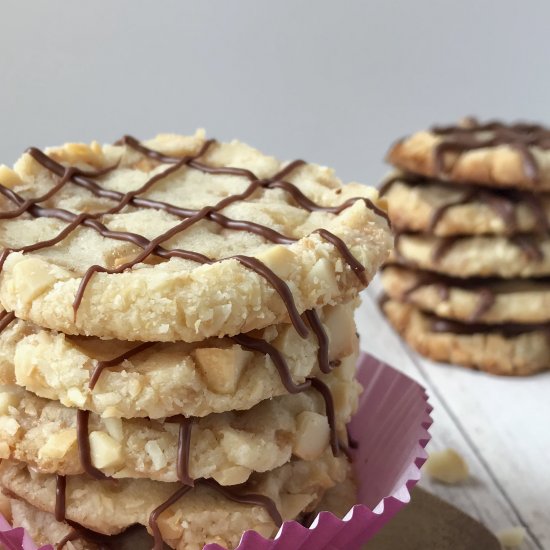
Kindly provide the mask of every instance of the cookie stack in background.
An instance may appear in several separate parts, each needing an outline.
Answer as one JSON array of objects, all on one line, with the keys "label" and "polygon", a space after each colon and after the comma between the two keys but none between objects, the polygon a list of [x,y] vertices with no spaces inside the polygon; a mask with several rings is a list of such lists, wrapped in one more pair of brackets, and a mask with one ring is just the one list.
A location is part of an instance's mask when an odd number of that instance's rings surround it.
[{"label": "cookie stack in background", "polygon": [[413,348],[432,359],[459,364],[503,375],[525,375],[550,368],[550,235],[550,130],[534,124],[480,123],[473,119],[466,119],[457,126],[441,127],[416,133],[397,142],[389,151],[388,160],[399,170],[384,183],[381,193],[387,200],[389,213],[396,236],[395,252],[383,273],[383,286],[386,294],[381,306],[391,322]]},{"label": "cookie stack in background", "polygon": [[96,549],[106,542],[121,549],[122,539],[109,539],[134,525],[144,525],[155,539],[148,546],[196,550],[211,542],[234,548],[245,530],[253,529],[266,536],[274,535],[283,520],[308,518],[332,488],[335,506],[347,511],[354,501],[346,426],[356,407],[361,388],[354,376],[358,342],[353,316],[358,295],[386,259],[392,241],[385,213],[376,206],[377,191],[358,184],[342,185],[330,169],[297,161],[286,165],[239,142],[218,143],[199,132],[193,136],[160,136],[144,144],[128,136],[113,146],[71,144],[48,150],[29,149],[12,169],[0,167],[0,265],[0,299],[5,309],[0,320],[0,481],[4,493],[3,512],[42,544],[57,543],[57,548]]}]

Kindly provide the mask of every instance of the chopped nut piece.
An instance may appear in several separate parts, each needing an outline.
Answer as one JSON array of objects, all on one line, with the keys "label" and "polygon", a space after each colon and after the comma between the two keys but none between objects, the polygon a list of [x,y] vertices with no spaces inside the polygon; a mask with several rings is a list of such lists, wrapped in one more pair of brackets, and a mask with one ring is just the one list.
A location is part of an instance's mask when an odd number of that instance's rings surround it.
[{"label": "chopped nut piece", "polygon": [[525,536],[525,528],[518,526],[514,526],[500,531],[497,535],[497,537],[504,548],[510,549],[519,548],[523,543]]},{"label": "chopped nut piece", "polygon": [[65,456],[73,445],[77,442],[77,434],[74,428],[65,429],[51,435],[43,446],[39,449],[39,459],[48,458],[59,459]]},{"label": "chopped nut piece", "polygon": [[12,188],[22,183],[22,182],[18,174],[13,170],[5,165],[0,165],[0,184],[8,188]]},{"label": "chopped nut piece", "polygon": [[121,445],[108,434],[105,432],[95,431],[90,433],[90,447],[92,462],[95,467],[100,468],[106,468],[118,465],[123,461],[122,449]]},{"label": "chopped nut piece", "polygon": [[195,358],[209,388],[216,393],[225,394],[231,394],[235,392],[243,369],[251,356],[250,352],[244,350],[239,346],[235,345],[228,349],[210,348],[200,348],[194,351]]},{"label": "chopped nut piece", "polygon": [[468,467],[462,456],[455,450],[449,448],[444,450],[431,452],[425,466],[425,470],[430,476],[438,481],[449,484],[455,484],[465,480],[469,477],[469,472]]},{"label": "chopped nut piece", "polygon": [[258,258],[261,261],[280,277],[289,277],[295,257],[294,253],[287,247],[283,245],[275,245],[259,255]]},{"label": "chopped nut piece", "polygon": [[330,430],[327,419],[325,416],[309,411],[304,411],[297,416],[297,421],[296,440],[293,447],[293,454],[305,460],[313,460],[319,457],[327,446],[329,442]]}]

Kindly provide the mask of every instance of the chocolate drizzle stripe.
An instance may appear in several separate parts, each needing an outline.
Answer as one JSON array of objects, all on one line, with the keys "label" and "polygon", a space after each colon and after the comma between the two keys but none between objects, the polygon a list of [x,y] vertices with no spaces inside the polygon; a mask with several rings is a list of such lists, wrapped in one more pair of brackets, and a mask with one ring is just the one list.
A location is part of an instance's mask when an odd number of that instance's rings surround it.
[{"label": "chocolate drizzle stripe", "polygon": [[158,523],[158,519],[161,514],[180,499],[193,488],[190,486],[182,486],[164,502],[152,511],[149,517],[149,523],[154,539],[154,545],[152,550],[161,550],[164,548],[164,544],[161,532]]},{"label": "chocolate drizzle stripe", "polygon": [[55,550],[61,550],[65,547],[67,543],[78,539],[82,537],[76,529],[72,528],[71,531],[58,542],[55,545]]},{"label": "chocolate drizzle stripe", "polygon": [[246,494],[241,494],[235,490],[221,485],[212,479],[201,479],[200,483],[215,490],[221,494],[226,498],[237,503],[254,505],[263,507],[267,512],[277,527],[281,526],[283,522],[282,516],[280,514],[274,501],[268,497],[263,495],[250,493]]},{"label": "chocolate drizzle stripe", "polygon": [[328,336],[320,319],[316,310],[312,309],[305,312],[306,318],[313,331],[313,332],[317,339],[318,343],[318,352],[317,350],[318,364],[322,373],[330,373],[333,367],[329,360],[329,341]]},{"label": "chocolate drizzle stripe", "polygon": [[430,323],[430,331],[437,333],[450,333],[466,335],[481,334],[501,334],[507,337],[519,336],[526,333],[537,331],[545,331],[550,332],[550,323],[528,323],[524,324],[516,323],[489,324],[479,323],[469,323],[456,321],[442,318],[430,313],[423,313]]},{"label": "chocolate drizzle stripe", "polygon": [[192,487],[194,486],[194,480],[190,475],[189,471],[190,457],[190,448],[192,428],[194,420],[193,417],[188,418],[182,415],[177,415],[165,419],[165,422],[172,423],[178,423],[179,425],[177,456],[177,476],[179,481],[183,484]]},{"label": "chocolate drizzle stripe", "polygon": [[0,315],[0,332],[1,332],[7,328],[15,319],[15,314],[12,312],[3,311]]},{"label": "chocolate drizzle stripe", "polygon": [[61,522],[65,521],[66,511],[66,477],[62,475],[56,474],[56,492],[55,513],[55,517],[56,521]]},{"label": "chocolate drizzle stripe", "polygon": [[244,334],[240,334],[232,337],[231,339],[246,350],[259,352],[270,357],[276,368],[283,384],[288,393],[294,394],[299,393],[310,387],[311,383],[307,381],[301,384],[297,384],[293,381],[289,367],[283,355],[273,346],[263,339],[254,338]]},{"label": "chocolate drizzle stripe", "polygon": [[362,284],[366,285],[368,281],[365,275],[365,268],[353,255],[343,240],[325,229],[319,229],[315,231],[325,240],[332,244],[339,252]]},{"label": "chocolate drizzle stripe", "polygon": [[91,456],[89,436],[88,426],[89,416],[89,411],[81,410],[77,410],[77,437],[80,460],[84,471],[91,477],[98,480],[110,479],[105,474],[95,467],[93,466]]},{"label": "chocolate drizzle stripe", "polygon": [[335,411],[332,394],[328,386],[318,378],[309,378],[311,385],[311,387],[318,391],[324,399],[327,419],[329,424],[331,437],[330,438],[330,442],[332,450],[334,456],[339,456],[340,454],[339,442],[337,434]]},{"label": "chocolate drizzle stripe", "polygon": [[108,360],[98,361],[90,376],[89,384],[89,388],[93,389],[97,383],[104,369],[114,367],[153,346],[156,342],[145,342],[112,359]]}]

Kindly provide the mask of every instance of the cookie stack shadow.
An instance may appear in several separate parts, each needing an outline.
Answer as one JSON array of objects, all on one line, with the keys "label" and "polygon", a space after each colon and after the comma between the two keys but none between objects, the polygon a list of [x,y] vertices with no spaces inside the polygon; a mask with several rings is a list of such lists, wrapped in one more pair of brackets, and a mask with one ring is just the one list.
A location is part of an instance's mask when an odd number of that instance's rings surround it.
[{"label": "cookie stack shadow", "polygon": [[550,368],[550,130],[535,124],[480,123],[473,119],[467,119],[455,126],[439,127],[416,133],[397,142],[388,152],[388,161],[399,169],[383,183],[381,194],[385,197],[396,238],[395,249],[382,274],[384,292],[381,307],[393,325],[413,348],[432,359],[466,366],[501,375],[526,375]]},{"label": "cookie stack shadow", "polygon": [[391,237],[384,213],[376,206],[377,191],[357,184],[343,186],[330,170],[298,161],[285,165],[243,144],[207,141],[201,132],[193,136],[161,136],[144,144],[128,136],[113,146],[71,144],[43,152],[30,148],[13,169],[0,167],[2,243],[0,299],[5,308],[0,323],[0,483],[3,489],[2,511],[17,526],[24,526],[38,543],[78,549],[123,548],[128,527],[145,526],[131,547],[198,549],[211,542],[233,549],[247,529],[272,537],[284,520],[307,521],[330,500],[333,512],[343,514],[355,503],[347,424],[356,409],[361,388],[354,376],[359,347],[354,320],[358,292],[366,286],[389,253]]}]

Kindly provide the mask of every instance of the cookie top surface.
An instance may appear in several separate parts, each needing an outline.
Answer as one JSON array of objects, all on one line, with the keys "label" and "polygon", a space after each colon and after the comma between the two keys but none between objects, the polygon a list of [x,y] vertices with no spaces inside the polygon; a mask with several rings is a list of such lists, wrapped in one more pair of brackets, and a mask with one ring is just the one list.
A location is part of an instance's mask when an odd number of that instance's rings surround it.
[{"label": "cookie top surface", "polygon": [[377,190],[358,184],[343,185],[329,169],[300,161],[284,164],[240,142],[218,143],[198,132],[193,136],[161,136],[143,144],[126,136],[120,145],[70,144],[42,152],[31,147],[11,169],[0,169],[0,245],[5,249],[1,258],[0,301],[20,318],[70,334],[81,334],[126,340],[194,342],[211,336],[231,335],[291,320],[302,334],[307,331],[298,315],[313,306],[340,302],[354,297],[368,283],[392,246],[385,214],[376,206]]},{"label": "cookie top surface", "polygon": [[529,192],[512,189],[494,189],[450,182],[444,182],[407,173],[397,173],[390,176],[381,188],[381,195],[387,199],[388,211],[394,230],[403,231],[429,233],[439,236],[471,235],[482,234],[507,235],[521,233],[537,233],[548,232],[550,228],[550,194],[546,193],[535,195]]},{"label": "cookie top surface", "polygon": [[[133,343],[116,340],[102,340],[96,337],[71,337],[19,320],[12,320],[0,333],[0,382],[6,384],[17,384],[42,397],[59,401],[66,406],[92,411],[106,418],[128,418],[139,417],[162,418],[180,414],[187,416],[204,416],[214,412],[248,409],[263,400],[292,391],[305,383],[307,377],[315,376],[350,357],[352,362],[358,347],[353,315],[355,303],[320,308],[315,316],[304,316],[312,330],[306,338],[301,338],[291,324],[280,324],[243,336],[207,339],[197,343]],[[309,324],[314,317],[319,323]],[[312,326],[320,331],[318,337]]]},{"label": "cookie top surface", "polygon": [[402,267],[397,265],[387,265],[382,274],[382,281],[385,291],[391,298],[413,304],[424,311],[430,312],[442,317],[465,322],[504,323],[544,323],[550,321],[550,279],[462,279],[446,277],[441,275]]},{"label": "cookie top surface", "polygon": [[473,182],[488,186],[520,188],[534,190],[550,190],[550,129],[540,125],[527,123],[507,124],[500,122],[481,123],[474,119],[468,118],[457,125],[442,127],[435,127],[426,131],[421,131],[404,138],[393,145],[388,152],[387,160],[399,168],[426,176],[458,182]]}]

